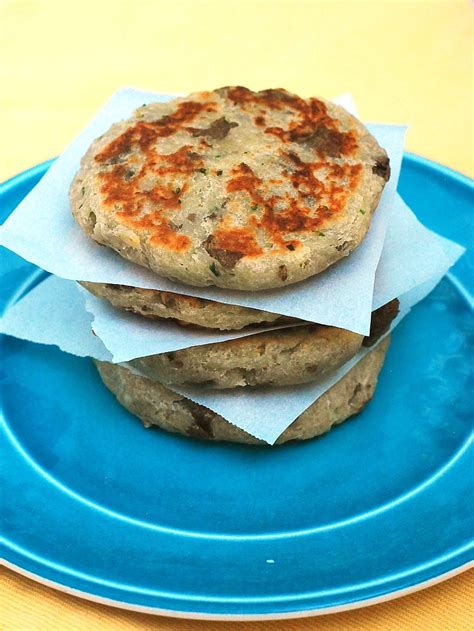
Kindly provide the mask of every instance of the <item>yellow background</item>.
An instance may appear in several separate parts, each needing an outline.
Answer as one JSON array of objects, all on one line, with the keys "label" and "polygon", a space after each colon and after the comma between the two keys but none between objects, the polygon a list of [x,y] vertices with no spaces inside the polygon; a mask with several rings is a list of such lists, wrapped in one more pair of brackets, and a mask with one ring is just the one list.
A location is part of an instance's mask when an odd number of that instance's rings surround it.
[{"label": "yellow background", "polygon": [[[54,0],[0,1],[0,181],[57,154],[117,87],[130,86],[165,92],[183,92],[239,83],[255,89],[283,86],[302,95],[332,96],[345,91],[353,92],[364,120],[409,123],[407,148],[469,174],[473,174],[472,85],[472,7],[468,1],[299,1],[268,0],[252,1],[188,1]],[[0,629],[137,629],[141,628],[207,630],[225,627],[231,629],[368,629],[468,629],[474,626],[469,617],[468,598],[473,596],[472,575],[464,574],[446,583],[394,602],[336,616],[288,622],[223,625],[214,623],[161,620],[89,604],[53,591],[4,570],[0,574]]]}]

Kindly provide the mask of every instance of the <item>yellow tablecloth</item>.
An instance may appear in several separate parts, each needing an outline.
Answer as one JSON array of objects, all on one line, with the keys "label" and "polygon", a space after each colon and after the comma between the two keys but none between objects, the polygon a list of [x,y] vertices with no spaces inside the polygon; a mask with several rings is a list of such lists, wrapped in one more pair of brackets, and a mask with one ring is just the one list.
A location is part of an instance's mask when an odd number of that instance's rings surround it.
[{"label": "yellow tablecloth", "polygon": [[[330,96],[346,91],[353,92],[364,120],[409,123],[407,148],[469,174],[473,173],[472,113],[472,7],[468,1],[304,1],[264,0],[257,1],[151,0],[83,0],[75,3],[64,0],[0,1],[0,180],[57,154],[114,90],[124,85],[176,93],[237,83],[256,88],[283,86],[300,94]],[[190,622],[158,619],[92,604],[58,593],[5,570],[0,572],[0,630],[127,629],[143,628],[208,630],[223,627],[222,623]],[[318,619],[280,622],[224,625],[230,629],[393,629],[468,629],[474,627],[468,604],[473,592],[472,572],[395,602]]]}]

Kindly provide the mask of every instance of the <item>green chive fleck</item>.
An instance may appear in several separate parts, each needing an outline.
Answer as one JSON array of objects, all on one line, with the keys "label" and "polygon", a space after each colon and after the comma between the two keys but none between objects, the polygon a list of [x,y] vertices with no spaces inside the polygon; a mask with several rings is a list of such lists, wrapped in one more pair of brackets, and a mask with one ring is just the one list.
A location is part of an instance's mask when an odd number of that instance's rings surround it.
[{"label": "green chive fleck", "polygon": [[222,156],[219,154],[215,156],[215,158],[219,158]]},{"label": "green chive fleck", "polygon": [[216,276],[218,276],[220,275],[216,267],[215,263],[212,263],[209,267],[210,271]]},{"label": "green chive fleck", "polygon": [[320,237],[325,237],[325,233],[324,233],[320,231],[318,234]]},{"label": "green chive fleck", "polygon": [[81,194],[84,195],[85,193],[85,189],[84,185],[81,189]]},{"label": "green chive fleck", "polygon": [[259,207],[258,204],[254,204],[251,208],[252,211],[256,211]]},{"label": "green chive fleck", "polygon": [[198,171],[203,174],[206,174],[207,172],[206,168],[199,168]]},{"label": "green chive fleck", "polygon": [[366,211],[363,209],[359,209],[359,211],[361,214],[365,214]]},{"label": "green chive fleck", "polygon": [[179,188],[178,186],[175,190],[175,194],[178,195],[180,194],[181,190],[180,186]]}]

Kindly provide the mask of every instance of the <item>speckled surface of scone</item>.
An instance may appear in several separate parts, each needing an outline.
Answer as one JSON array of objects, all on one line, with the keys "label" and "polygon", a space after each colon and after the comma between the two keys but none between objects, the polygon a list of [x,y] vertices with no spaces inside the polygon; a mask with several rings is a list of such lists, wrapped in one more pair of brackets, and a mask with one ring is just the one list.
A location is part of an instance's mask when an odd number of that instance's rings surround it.
[{"label": "speckled surface of scone", "polygon": [[[167,431],[207,440],[254,444],[266,444],[260,440],[240,429],[209,409],[173,392],[161,384],[137,375],[122,366],[96,361],[97,368],[105,385],[117,398],[119,402],[133,414],[139,417],[146,427],[157,426]],[[279,437],[276,444],[280,444],[292,440],[306,440],[325,433],[338,424],[362,410],[374,393],[378,376],[384,361],[389,342],[388,336],[382,341],[359,362],[338,382],[302,413]]]},{"label": "speckled surface of scone", "polygon": [[163,276],[197,286],[214,285],[233,289],[254,290],[285,286],[315,275],[354,250],[364,237],[390,171],[387,155],[367,129],[338,105],[317,98],[303,99],[280,88],[255,92],[242,87],[228,87],[209,92],[200,92],[165,103],[156,103],[141,107],[131,119],[116,124],[91,145],[73,182],[70,195],[72,211],[82,229],[96,241],[117,251],[121,255]]},{"label": "speckled surface of scone", "polygon": [[240,306],[216,302],[211,300],[162,291],[125,286],[121,285],[81,282],[80,284],[97,297],[106,299],[115,307],[141,315],[150,319],[173,319],[183,326],[192,325],[204,328],[223,330],[238,330],[251,325],[272,325],[290,322],[294,319],[277,314]]},{"label": "speckled surface of scone", "polygon": [[200,385],[204,387],[219,389],[263,385],[277,386],[299,384],[317,380],[339,367],[354,356],[362,346],[363,336],[339,328],[316,325],[305,325],[260,333],[241,338],[192,347],[172,352],[135,359],[129,363],[148,378],[169,385]]}]

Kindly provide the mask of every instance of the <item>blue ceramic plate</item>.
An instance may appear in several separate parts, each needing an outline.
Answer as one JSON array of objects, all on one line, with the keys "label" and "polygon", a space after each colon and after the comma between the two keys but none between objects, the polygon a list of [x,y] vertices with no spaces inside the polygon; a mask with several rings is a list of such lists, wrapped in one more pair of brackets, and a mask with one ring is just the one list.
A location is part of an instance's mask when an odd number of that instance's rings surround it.
[{"label": "blue ceramic plate", "polygon": [[[189,617],[283,617],[329,612],[376,602],[430,583],[463,569],[469,561],[472,524],[472,452],[469,441],[472,418],[469,345],[472,320],[473,251],[465,255],[429,298],[417,306],[395,332],[375,398],[362,414],[317,440],[273,448],[210,444],[149,430],[117,404],[113,396],[103,387],[90,360],[70,356],[52,348],[3,337],[1,343],[0,381],[2,410],[1,451],[1,482],[6,506],[1,521],[6,563],[42,581],[83,596],[121,606]],[[450,170],[413,156],[405,157],[399,191],[426,225],[467,246],[472,246],[472,188],[468,179]],[[38,269],[0,248],[0,308],[5,309],[38,282]],[[1,187],[3,220],[49,168],[48,162],[15,177]]]}]

